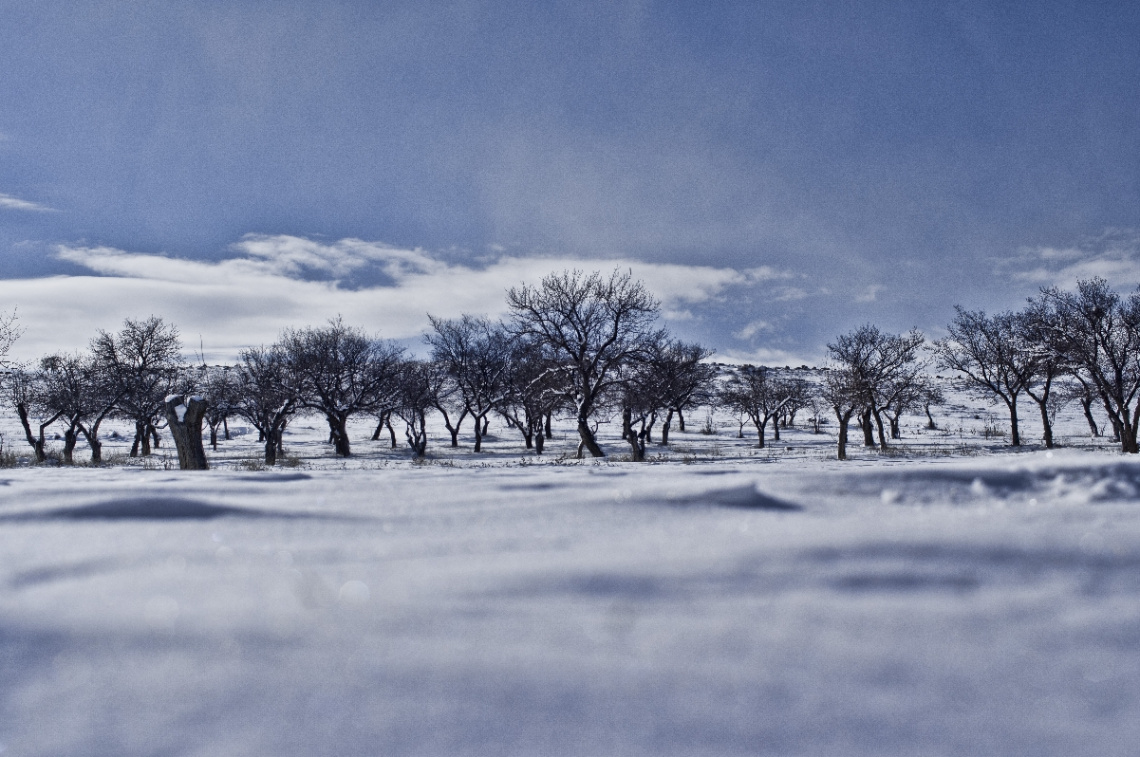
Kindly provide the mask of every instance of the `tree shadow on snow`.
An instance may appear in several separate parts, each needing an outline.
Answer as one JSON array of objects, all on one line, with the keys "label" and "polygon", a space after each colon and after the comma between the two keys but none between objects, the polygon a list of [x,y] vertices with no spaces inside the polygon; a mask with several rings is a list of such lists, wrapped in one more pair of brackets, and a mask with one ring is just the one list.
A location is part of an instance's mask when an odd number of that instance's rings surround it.
[{"label": "tree shadow on snow", "polygon": [[792,512],[803,511],[802,506],[761,493],[751,484],[703,492],[672,500],[672,504],[687,505],[706,505],[754,510]]},{"label": "tree shadow on snow", "polygon": [[345,519],[346,516],[329,514],[280,512],[270,510],[219,505],[194,499],[172,496],[152,495],[132,498],[118,498],[90,504],[39,511],[0,515],[0,521],[41,521],[62,520],[67,521],[110,520],[206,520],[222,517],[295,519]]}]

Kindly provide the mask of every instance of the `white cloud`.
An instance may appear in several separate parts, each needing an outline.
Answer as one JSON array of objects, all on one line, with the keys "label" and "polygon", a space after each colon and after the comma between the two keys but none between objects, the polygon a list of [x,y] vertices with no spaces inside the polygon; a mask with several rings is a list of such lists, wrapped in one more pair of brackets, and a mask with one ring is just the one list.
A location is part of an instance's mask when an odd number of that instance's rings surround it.
[{"label": "white cloud", "polygon": [[764,365],[772,367],[798,367],[802,365],[814,366],[822,364],[819,357],[811,357],[802,353],[774,348],[758,348],[750,351],[738,350],[728,350],[723,353],[718,352],[713,359],[720,362],[732,364],[741,364]]},{"label": "white cloud", "polygon": [[756,320],[747,324],[738,331],[734,332],[733,336],[738,339],[744,340],[748,340],[759,334],[772,331],[772,326],[769,322],[761,320]]},{"label": "white cloud", "polygon": [[[86,345],[97,329],[116,330],[125,317],[162,316],[179,327],[188,346],[196,346],[200,335],[209,358],[232,359],[240,347],[273,341],[284,327],[318,324],[340,313],[347,322],[388,338],[416,338],[428,326],[427,313],[450,318],[468,312],[498,317],[506,314],[505,289],[523,283],[537,283],[545,274],[565,270],[630,270],[660,299],[666,320],[692,318],[692,306],[723,298],[731,288],[778,276],[777,272],[639,262],[619,259],[587,260],[566,257],[528,258],[502,256],[479,268],[443,261],[420,249],[408,250],[351,238],[327,243],[297,236],[247,236],[232,247],[237,256],[223,261],[199,261],[99,247],[59,247],[57,255],[96,274],[0,281],[0,301],[17,304],[26,332],[15,352],[28,358],[58,349],[77,349]],[[371,266],[380,268],[391,280],[392,284],[352,289],[342,285],[342,278]],[[333,279],[315,281],[302,278],[307,273],[329,274]]]},{"label": "white cloud", "polygon": [[1022,249],[1016,257],[1008,261],[1003,261],[999,268],[1005,271],[1015,280],[1046,287],[1070,288],[1079,280],[1102,277],[1118,290],[1130,289],[1140,284],[1140,231],[1128,229],[1111,229],[1098,237],[1087,239],[1072,247],[1039,247]]},{"label": "white cloud", "polygon": [[28,201],[6,194],[0,193],[0,209],[39,212],[54,212],[54,209],[37,203]]}]

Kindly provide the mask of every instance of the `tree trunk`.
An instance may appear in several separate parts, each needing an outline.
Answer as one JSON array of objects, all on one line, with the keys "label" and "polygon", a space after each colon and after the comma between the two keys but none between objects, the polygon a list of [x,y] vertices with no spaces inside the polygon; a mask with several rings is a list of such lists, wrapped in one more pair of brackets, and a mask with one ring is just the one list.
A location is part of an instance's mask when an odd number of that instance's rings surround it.
[{"label": "tree trunk", "polygon": [[174,395],[167,398],[165,405],[165,413],[169,429],[174,440],[181,470],[205,470],[209,468],[202,441],[202,421],[208,404],[200,397],[184,397],[180,395]]},{"label": "tree trunk", "polygon": [[545,414],[544,432],[547,439],[553,439],[552,426],[552,418],[553,412]]},{"label": "tree trunk", "polygon": [[889,425],[892,439],[901,439],[900,420],[900,416],[889,416]]},{"label": "tree trunk", "polygon": [[881,450],[885,451],[889,448],[881,415],[881,410],[876,408],[872,414],[874,418],[876,428],[879,441],[879,445]]},{"label": "tree trunk", "polygon": [[853,411],[840,412],[838,408],[835,411],[839,425],[837,455],[837,460],[847,460],[847,455],[846,451],[848,439],[848,430],[849,424]]},{"label": "tree trunk", "polygon": [[765,434],[768,418],[766,417],[761,421],[753,418],[755,427],[756,427],[758,434],[758,441],[757,448],[762,449],[765,447]]},{"label": "tree trunk", "polygon": [[646,439],[645,432],[635,433],[631,431],[626,439],[631,448],[631,462],[645,462]]},{"label": "tree trunk", "polygon": [[278,433],[272,430],[264,434],[265,441],[264,448],[264,461],[266,466],[275,466],[277,459]]},{"label": "tree trunk", "polygon": [[1091,406],[1093,402],[1093,398],[1090,396],[1079,399],[1082,406],[1084,416],[1089,426],[1092,438],[1097,438],[1101,436],[1100,430],[1091,411]]},{"label": "tree trunk", "polygon": [[217,451],[218,436],[217,431],[217,424],[210,424],[210,443],[213,451]]},{"label": "tree trunk", "polygon": [[668,439],[674,410],[668,410],[665,418],[662,424],[661,431],[661,437],[660,446],[668,446]]},{"label": "tree trunk", "polygon": [[582,459],[582,449],[588,451],[592,457],[604,457],[605,453],[598,444],[594,435],[589,426],[588,420],[580,417],[578,420],[577,428],[581,441],[579,449],[578,457]]},{"label": "tree trunk", "polygon": [[63,462],[68,465],[74,465],[74,449],[78,440],[78,434],[74,425],[71,425],[64,433]]},{"label": "tree trunk", "polygon": [[223,436],[224,440],[229,441],[231,440],[231,436],[230,431],[228,427],[228,420],[226,416],[223,416],[222,421],[223,428],[224,434]]},{"label": "tree trunk", "polygon": [[1011,446],[1020,447],[1021,443],[1019,430],[1016,397],[1014,397],[1012,401],[1007,403],[1010,411],[1011,433]]},{"label": "tree trunk", "polygon": [[28,413],[24,402],[17,404],[17,411],[23,427],[28,442],[32,447],[35,459],[37,463],[42,463],[46,461],[45,444],[45,430],[48,425],[59,417],[59,414],[46,424],[42,424],[39,429],[39,434],[38,439],[32,432]]},{"label": "tree trunk", "polygon": [[1043,426],[1043,439],[1046,449],[1054,449],[1054,442],[1052,428],[1048,413],[1046,396],[1039,401],[1035,400],[1038,404]]},{"label": "tree trunk", "polygon": [[936,430],[937,428],[935,421],[932,415],[930,410],[931,406],[930,404],[924,404],[924,411],[928,419],[927,430]]},{"label": "tree trunk", "polygon": [[773,441],[780,442],[779,418],[779,414],[773,414],[772,418],[773,426]]},{"label": "tree trunk", "polygon": [[865,409],[860,415],[860,425],[862,429],[864,437],[864,447],[874,447],[875,445],[871,420],[872,409]]},{"label": "tree trunk", "polygon": [[535,437],[535,451],[536,455],[540,455],[543,453],[545,442],[545,436],[541,424],[537,431]]},{"label": "tree trunk", "polygon": [[681,409],[677,409],[678,423],[678,430],[683,433],[685,432],[685,420],[683,412]]},{"label": "tree trunk", "polygon": [[479,454],[482,450],[482,440],[486,430],[486,426],[485,419],[478,416],[473,415],[474,423],[474,431],[475,435],[474,452]]},{"label": "tree trunk", "polygon": [[89,429],[81,424],[78,429],[84,436],[88,444],[91,451],[91,464],[99,464],[102,462],[101,453],[102,444],[98,438],[98,429],[102,419],[100,417]]},{"label": "tree trunk", "polygon": [[335,415],[327,415],[327,419],[330,429],[330,438],[334,447],[334,455],[347,458],[351,456],[351,449],[346,427],[347,423],[347,417],[342,417]]}]

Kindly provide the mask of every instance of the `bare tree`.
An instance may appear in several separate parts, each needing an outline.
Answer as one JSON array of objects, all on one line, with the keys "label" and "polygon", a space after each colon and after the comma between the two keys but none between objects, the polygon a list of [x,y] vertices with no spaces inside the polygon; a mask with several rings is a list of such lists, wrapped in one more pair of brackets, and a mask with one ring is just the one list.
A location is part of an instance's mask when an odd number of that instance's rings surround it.
[{"label": "bare tree", "polygon": [[595,458],[605,455],[596,440],[591,423],[603,394],[619,380],[618,370],[621,365],[643,351],[658,336],[653,327],[660,306],[641,282],[633,280],[631,274],[616,270],[607,277],[597,272],[587,275],[577,270],[546,276],[538,286],[526,285],[508,290],[507,303],[513,314],[513,332],[538,340],[547,349],[554,364],[551,369],[565,373],[566,382],[572,386],[580,440],[579,457],[585,449]]},{"label": "bare tree", "polygon": [[347,431],[347,421],[353,415],[369,411],[394,390],[402,349],[392,343],[370,338],[358,329],[347,326],[338,315],[326,327],[284,331],[280,342],[292,373],[298,380],[301,406],[323,413],[330,428],[330,440],[337,456],[351,457],[351,447]]},{"label": "bare tree", "polygon": [[291,372],[291,366],[282,346],[278,344],[268,347],[245,348],[239,354],[239,362],[233,370],[236,386],[233,411],[250,422],[259,432],[264,444],[264,464],[271,466],[276,464],[278,453],[282,446],[281,436],[288,421],[300,406],[300,384]]},{"label": "bare tree", "polygon": [[209,444],[213,450],[217,450],[219,428],[226,427],[230,416],[236,413],[239,385],[235,370],[229,366],[208,366],[203,363],[195,368],[194,382],[204,396],[208,400],[203,419],[209,430],[210,437]]},{"label": "bare tree", "polygon": [[532,339],[520,338],[512,341],[505,395],[498,408],[508,426],[518,429],[523,436],[526,448],[535,450],[536,454],[542,454],[546,440],[549,436],[548,417],[567,404],[567,386],[562,382],[563,375],[559,370],[552,370],[552,363],[539,343]]},{"label": "bare tree", "polygon": [[652,364],[661,381],[666,415],[662,423],[661,445],[667,445],[673,416],[677,413],[678,419],[683,418],[684,411],[691,407],[710,404],[715,396],[717,371],[716,367],[704,361],[714,353],[698,344],[670,340],[661,345],[650,358]]},{"label": "bare tree", "polygon": [[1111,290],[1103,278],[1078,281],[1077,292],[1065,292],[1055,288],[1042,290],[1042,299],[1055,309],[1054,337],[1061,353],[1079,376],[1095,389],[1119,437],[1123,453],[1138,453],[1137,430],[1140,423],[1140,403],[1136,402],[1140,386],[1140,291],[1125,298]]},{"label": "bare tree", "polygon": [[[46,394],[43,372],[19,366],[10,372],[5,383],[6,392],[9,402],[16,410],[27,441],[32,448],[35,461],[40,464],[46,461],[46,429],[64,415],[65,410],[55,407],[45,400]],[[37,426],[34,433],[32,426]]]},{"label": "bare tree", "polygon": [[850,362],[838,362],[826,371],[820,393],[822,398],[832,409],[838,422],[837,459],[846,461],[849,425],[851,418],[865,401],[866,391],[862,378],[856,365]]},{"label": "bare tree", "polygon": [[1053,398],[1053,383],[1061,376],[1071,371],[1060,335],[1066,331],[1055,302],[1047,299],[1030,299],[1025,309],[1015,315],[1015,327],[1019,350],[1023,353],[1016,362],[1016,366],[1023,371],[1023,381],[1026,394],[1038,405],[1043,431],[1043,445],[1049,449],[1054,448],[1053,421],[1061,397]]},{"label": "bare tree", "polygon": [[501,405],[506,395],[510,368],[511,339],[503,327],[486,319],[465,314],[461,318],[453,320],[439,319],[428,315],[434,331],[425,335],[425,340],[432,348],[432,357],[447,373],[452,380],[462,400],[465,411],[473,417],[475,437],[474,452],[481,452],[484,426],[488,415]]},{"label": "bare tree", "polygon": [[397,395],[396,413],[405,423],[405,434],[408,444],[416,458],[422,458],[426,453],[428,439],[426,423],[427,412],[435,405],[435,389],[433,377],[434,369],[430,362],[410,359],[401,361],[398,368],[396,389]]},{"label": "bare tree", "polygon": [[82,357],[76,354],[54,354],[40,359],[38,381],[40,389],[40,401],[48,413],[65,423],[64,434],[63,463],[70,465],[74,463],[74,451],[80,435],[80,430],[89,410],[86,366]]},{"label": "bare tree", "polygon": [[881,413],[892,401],[896,394],[918,379],[922,366],[918,356],[924,341],[923,335],[915,329],[903,334],[894,335],[883,333],[873,325],[865,325],[852,332],[837,337],[836,341],[827,346],[829,356],[837,369],[846,369],[849,374],[846,384],[856,387],[862,398],[860,406],[865,446],[873,446],[871,420],[876,424],[881,449],[888,449],[888,444]]},{"label": "bare tree", "polygon": [[721,388],[717,402],[727,408],[747,416],[752,422],[758,433],[758,448],[765,448],[766,427],[769,421],[774,419],[790,398],[792,390],[789,384],[778,377],[774,369],[762,366],[743,365],[736,369]]},{"label": "bare tree", "polygon": [[1008,408],[1011,430],[1011,446],[1021,445],[1017,403],[1031,373],[1033,356],[1022,348],[1016,317],[1011,311],[988,316],[982,311],[967,311],[957,306],[955,317],[947,329],[949,336],[934,343],[933,352],[936,363],[943,368],[955,371],[963,377],[965,387],[984,399],[1001,401]]},{"label": "bare tree", "polygon": [[126,319],[122,330],[116,336],[101,330],[91,344],[91,350],[100,370],[106,374],[114,384],[120,398],[116,405],[116,414],[134,422],[136,432],[129,456],[149,455],[151,439],[158,440],[157,425],[164,412],[166,396],[188,392],[190,388],[180,351],[181,345],[178,330],[158,317],[152,316],[145,320]]}]

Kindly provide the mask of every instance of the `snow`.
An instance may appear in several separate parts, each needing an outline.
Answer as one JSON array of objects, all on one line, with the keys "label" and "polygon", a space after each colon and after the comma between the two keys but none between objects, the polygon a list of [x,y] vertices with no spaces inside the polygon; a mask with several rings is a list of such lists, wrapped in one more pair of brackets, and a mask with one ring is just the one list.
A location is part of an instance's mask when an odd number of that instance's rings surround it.
[{"label": "snow", "polygon": [[[319,418],[295,420],[285,443],[300,464],[270,471],[255,469],[256,434],[242,434],[213,454],[209,473],[168,470],[170,458],[106,468],[10,468],[0,470],[0,755],[200,755],[634,755],[1133,754],[1140,732],[1140,462],[1093,444],[1011,453],[978,437],[955,437],[958,455],[885,456],[856,448],[848,464],[827,459],[830,441],[798,430],[769,452],[751,451],[724,427],[716,438],[675,431],[674,459],[644,465],[559,459],[577,444],[562,430],[545,462],[522,456],[519,437],[502,428],[484,457],[441,449],[423,464],[368,438],[364,421],[351,428],[358,457],[346,462],[330,457]],[[903,446],[929,441],[911,429]]]}]

